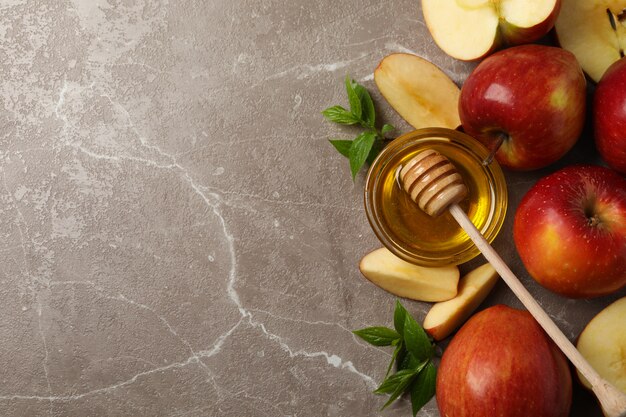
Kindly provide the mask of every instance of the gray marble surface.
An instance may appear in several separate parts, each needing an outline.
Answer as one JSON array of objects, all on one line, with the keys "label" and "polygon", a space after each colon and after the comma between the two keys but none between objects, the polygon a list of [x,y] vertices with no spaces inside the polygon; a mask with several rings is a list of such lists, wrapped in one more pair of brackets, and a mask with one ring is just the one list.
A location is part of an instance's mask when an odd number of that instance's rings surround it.
[{"label": "gray marble surface", "polygon": [[[406,50],[431,59],[460,84],[472,67],[441,54],[428,35],[417,0],[379,1],[177,0],[1,0],[0,5],[0,173],[1,177],[0,236],[0,416],[409,416],[408,400],[379,413],[385,400],[370,393],[383,376],[391,352],[364,344],[349,333],[352,328],[390,324],[395,298],[364,280],[356,268],[361,255],[379,246],[366,221],[362,205],[363,174],[352,183],[347,163],[328,143],[327,138],[352,136],[355,132],[322,121],[321,109],[345,101],[342,81],[347,72],[371,90],[381,117],[405,132],[410,129],[378,95],[371,74],[383,55]],[[512,197],[508,220],[495,245],[572,340],[592,316],[616,296],[590,301],[570,301],[551,294],[533,283],[522,269],[510,239],[513,210],[526,189],[553,168],[529,174],[507,174]],[[590,396],[577,388],[573,416],[601,416]],[[595,151],[587,135],[562,164],[584,160]],[[503,284],[498,286],[487,302],[520,306]],[[429,304],[406,301],[407,308],[421,320]],[[419,415],[438,417],[434,400]]]}]

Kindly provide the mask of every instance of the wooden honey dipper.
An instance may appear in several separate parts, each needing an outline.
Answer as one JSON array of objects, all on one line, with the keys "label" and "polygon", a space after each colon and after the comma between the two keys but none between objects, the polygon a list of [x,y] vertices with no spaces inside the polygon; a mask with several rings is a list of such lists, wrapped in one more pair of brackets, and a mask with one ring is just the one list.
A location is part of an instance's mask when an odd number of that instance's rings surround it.
[{"label": "wooden honey dipper", "polygon": [[492,265],[512,291],[565,355],[589,382],[607,417],[626,417],[626,395],[600,376],[556,325],[510,269],[458,205],[468,194],[467,188],[453,164],[444,156],[433,150],[427,150],[419,153],[400,170],[400,178],[403,188],[424,212],[433,217],[440,216],[447,208],[454,218],[465,231],[484,256]]}]

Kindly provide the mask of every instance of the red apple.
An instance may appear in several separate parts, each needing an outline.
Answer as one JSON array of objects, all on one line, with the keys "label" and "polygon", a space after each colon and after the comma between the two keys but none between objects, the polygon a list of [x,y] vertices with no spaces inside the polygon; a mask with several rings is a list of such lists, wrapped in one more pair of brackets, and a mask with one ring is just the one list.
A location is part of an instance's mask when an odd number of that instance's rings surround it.
[{"label": "red apple", "polygon": [[496,158],[502,165],[512,169],[523,170],[537,169],[548,165],[559,159],[574,145],[581,133],[584,124],[586,85],[584,75],[573,54],[560,48],[538,45],[523,45],[504,50],[490,56],[480,63],[468,78],[462,88],[459,104],[460,119],[465,132],[478,139],[490,149],[497,150]]},{"label": "red apple", "polygon": [[626,59],[622,58],[611,65],[604,74],[599,82],[595,93],[593,111],[596,147],[608,165],[622,173],[626,173]]},{"label": "red apple", "polygon": [[587,165],[576,165],[565,168],[538,181],[523,198],[516,212],[513,231],[514,241],[522,261],[530,274],[538,283],[555,292],[570,297],[594,297],[608,294],[618,290],[626,284],[626,180],[614,171],[604,167]]},{"label": "red apple", "polygon": [[568,417],[570,408],[572,391],[570,370],[564,357],[528,312],[517,310],[500,304],[487,309],[473,316],[460,330],[444,352],[438,372],[436,387],[437,402],[442,417],[480,417],[495,416],[518,417]]}]

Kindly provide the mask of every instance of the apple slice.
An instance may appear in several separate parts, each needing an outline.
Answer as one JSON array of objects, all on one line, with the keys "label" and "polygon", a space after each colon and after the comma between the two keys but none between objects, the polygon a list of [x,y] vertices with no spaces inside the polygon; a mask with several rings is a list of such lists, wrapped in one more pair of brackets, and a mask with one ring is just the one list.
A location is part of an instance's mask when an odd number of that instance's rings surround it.
[{"label": "apple slice", "polygon": [[445,127],[455,130],[460,124],[458,109],[460,90],[448,76],[436,66],[428,61],[415,55],[403,53],[394,53],[384,58],[374,72],[374,79],[380,92],[393,108],[410,124],[417,129],[428,127]]},{"label": "apple slice", "polygon": [[496,49],[503,43],[510,44],[530,43],[544,35],[552,28],[559,12],[561,0],[422,0],[422,10],[428,28],[434,40],[442,50],[452,57],[463,60],[474,60],[482,58]]},{"label": "apple slice", "polygon": [[436,303],[430,310],[426,316],[423,325],[424,329],[436,340],[441,340],[447,337],[465,322],[476,308],[482,303],[497,282],[499,277],[497,273],[491,264],[487,263],[473,270],[460,279],[457,296],[447,301]]},{"label": "apple slice", "polygon": [[397,257],[385,248],[380,248],[364,256],[359,265],[361,273],[374,284],[391,293],[398,296],[420,301],[426,301],[430,302],[447,300],[456,296],[459,277],[459,271],[456,265],[432,268],[419,266],[409,263]]},{"label": "apple slice", "polygon": [[563,0],[563,6],[560,14],[555,24],[556,34],[560,45],[574,54],[585,72],[597,83],[608,67],[623,56],[626,45],[626,0]]},{"label": "apple slice", "polygon": [[[592,319],[583,330],[578,340],[577,347],[580,352],[601,376],[626,394],[626,297],[623,297],[605,308]],[[591,384],[578,372],[580,380],[587,388],[591,389]]]}]

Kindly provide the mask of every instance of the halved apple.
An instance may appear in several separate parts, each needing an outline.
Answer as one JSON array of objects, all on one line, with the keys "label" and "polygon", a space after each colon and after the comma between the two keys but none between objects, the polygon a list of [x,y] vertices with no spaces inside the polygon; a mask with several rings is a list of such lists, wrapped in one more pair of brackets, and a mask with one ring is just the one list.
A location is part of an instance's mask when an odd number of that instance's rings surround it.
[{"label": "halved apple", "polygon": [[[580,335],[577,345],[578,350],[601,376],[626,394],[626,296],[611,304],[600,312],[589,322]],[[591,388],[590,383],[578,372],[580,380],[587,388]]]},{"label": "halved apple", "polygon": [[460,90],[450,78],[436,66],[427,60],[411,54],[401,53],[395,53],[385,57],[379,64],[374,73],[374,79],[380,92],[393,108],[410,124],[417,129],[428,127],[444,127],[455,129],[460,125],[458,110],[458,103]]},{"label": "halved apple", "polygon": [[563,0],[563,7],[555,25],[558,41],[561,47],[570,51],[575,55],[584,71],[597,83],[608,67],[614,62],[623,57],[626,46],[626,0]]},{"label": "halved apple", "polygon": [[431,302],[452,299],[457,293],[457,288],[460,274],[457,266],[453,265],[441,267],[423,267],[411,264],[399,258],[385,248],[380,248],[364,256],[359,265],[361,273],[370,281],[385,290],[395,295],[420,301],[427,301]]},{"label": "halved apple", "polygon": [[499,277],[497,273],[491,264],[487,263],[473,270],[460,279],[457,296],[449,300],[435,304],[429,311],[425,318],[423,325],[424,329],[436,340],[442,340],[448,336],[463,324],[480,304],[485,299],[496,283]]},{"label": "halved apple", "polygon": [[546,34],[553,26],[559,12],[562,0],[422,0],[422,9],[426,24],[434,40],[442,50],[452,57],[463,60],[474,60],[479,59],[492,52],[503,43],[512,45],[532,42]]}]

